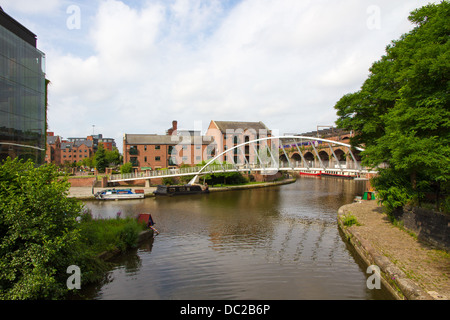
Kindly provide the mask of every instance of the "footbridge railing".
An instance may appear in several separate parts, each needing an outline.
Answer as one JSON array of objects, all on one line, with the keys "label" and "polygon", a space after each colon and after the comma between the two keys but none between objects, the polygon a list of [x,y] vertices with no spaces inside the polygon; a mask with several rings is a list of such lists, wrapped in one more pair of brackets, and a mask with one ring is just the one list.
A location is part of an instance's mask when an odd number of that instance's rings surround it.
[{"label": "footbridge railing", "polygon": [[[110,182],[185,176],[193,176],[189,184],[195,183],[200,175],[223,172],[259,172],[263,174],[273,174],[277,172],[290,170],[299,171],[314,171],[352,173],[359,174],[371,171],[361,166],[352,150],[363,151],[363,148],[353,148],[348,144],[337,141],[305,136],[276,136],[256,139],[239,144],[225,150],[209,160],[204,166],[197,166],[149,171],[125,174],[114,174],[109,177]],[[335,151],[336,147],[346,147],[345,161],[342,160],[342,150],[339,158]],[[248,152],[252,146],[252,160],[247,158],[244,153]],[[240,163],[235,162],[236,157],[243,159]],[[304,154],[308,148],[309,159]],[[246,146],[248,151],[242,151]],[[222,161],[225,157],[226,161]]]}]

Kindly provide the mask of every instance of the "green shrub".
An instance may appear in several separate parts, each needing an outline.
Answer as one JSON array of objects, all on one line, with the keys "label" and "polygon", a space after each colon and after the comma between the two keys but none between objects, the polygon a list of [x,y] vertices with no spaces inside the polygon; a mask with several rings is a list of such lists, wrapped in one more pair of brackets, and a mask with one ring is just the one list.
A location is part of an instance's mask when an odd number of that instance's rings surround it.
[{"label": "green shrub", "polygon": [[67,275],[66,270],[69,265],[79,265],[80,261],[87,258],[77,248],[79,233],[76,217],[80,214],[82,207],[79,201],[66,197],[70,186],[66,178],[60,179],[58,171],[54,165],[44,165],[36,168],[33,162],[7,158],[0,167],[0,299],[57,299],[64,296],[68,290],[66,284]]},{"label": "green shrub", "polygon": [[139,233],[145,228],[145,225],[140,223],[135,219],[129,217],[124,219],[102,219],[85,221],[80,224],[81,234],[81,239],[87,250],[97,255],[104,251],[113,250],[117,248],[123,251],[136,245]]},{"label": "green shrub", "polygon": [[351,214],[346,214],[345,216],[344,214],[342,221],[344,225],[345,226],[349,227],[353,225],[357,225],[358,226],[360,225],[355,216]]}]

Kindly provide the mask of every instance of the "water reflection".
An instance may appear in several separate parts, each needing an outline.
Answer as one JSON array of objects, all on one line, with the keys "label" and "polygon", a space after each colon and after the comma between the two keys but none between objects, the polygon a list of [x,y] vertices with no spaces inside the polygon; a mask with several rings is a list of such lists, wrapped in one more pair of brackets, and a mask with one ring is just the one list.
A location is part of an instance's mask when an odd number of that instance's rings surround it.
[{"label": "water reflection", "polygon": [[376,299],[388,297],[383,290],[367,290],[365,268],[357,263],[347,248],[338,231],[336,220],[337,209],[343,204],[351,202],[354,196],[365,188],[364,182],[329,178],[320,179],[307,177],[300,179],[294,184],[270,188],[214,193],[189,197],[154,198],[119,202],[88,202],[87,206],[99,217],[114,217],[118,210],[124,215],[135,215],[142,212],[151,213],[160,233],[152,242],[120,258],[109,276],[113,279],[91,294],[91,298],[100,299]]}]

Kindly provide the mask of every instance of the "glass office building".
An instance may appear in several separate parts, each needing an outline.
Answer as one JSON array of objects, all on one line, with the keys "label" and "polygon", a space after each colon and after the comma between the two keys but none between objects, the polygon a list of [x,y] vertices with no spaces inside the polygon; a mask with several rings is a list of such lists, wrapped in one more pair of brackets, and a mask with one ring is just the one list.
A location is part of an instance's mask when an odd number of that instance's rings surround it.
[{"label": "glass office building", "polygon": [[45,68],[45,55],[36,48],[36,35],[27,29],[3,11],[0,6],[0,161],[9,157],[14,158],[31,159],[37,164],[44,163],[46,143],[46,91]]}]

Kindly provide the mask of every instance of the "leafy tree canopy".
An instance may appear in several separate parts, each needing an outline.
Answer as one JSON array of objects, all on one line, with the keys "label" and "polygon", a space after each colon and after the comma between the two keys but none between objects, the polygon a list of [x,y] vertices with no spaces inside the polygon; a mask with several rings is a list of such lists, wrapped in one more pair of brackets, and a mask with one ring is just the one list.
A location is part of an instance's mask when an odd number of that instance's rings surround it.
[{"label": "leafy tree canopy", "polygon": [[78,236],[76,217],[80,214],[82,208],[80,202],[66,197],[70,186],[66,179],[60,179],[59,174],[54,165],[46,165],[36,168],[31,161],[24,162],[16,159],[12,160],[8,158],[0,167],[0,299],[50,299],[62,297],[66,291],[67,267],[75,263],[73,246],[77,242]]},{"label": "leafy tree canopy", "polygon": [[105,172],[105,170],[108,166],[109,165],[108,160],[106,155],[106,151],[102,143],[99,143],[97,151],[95,155],[96,169],[97,167],[98,172],[103,173]]},{"label": "leafy tree canopy", "polygon": [[[447,0],[437,4],[430,4],[411,12],[409,19],[415,26],[411,31],[387,46],[385,55],[370,68],[370,74],[358,92],[345,95],[335,105],[338,117],[337,126],[355,131],[356,135],[351,141],[353,145],[366,147],[363,157],[364,165],[375,166],[385,162],[390,169],[381,171],[374,184],[384,196],[384,201],[390,197],[389,190],[398,195],[401,189],[402,195],[394,207],[400,206],[413,198],[420,200],[430,190],[436,191],[438,199],[443,186],[447,190],[450,174],[450,96],[450,41],[450,5]],[[392,179],[384,179],[383,175],[392,175],[394,171],[399,178],[394,189]]]}]

